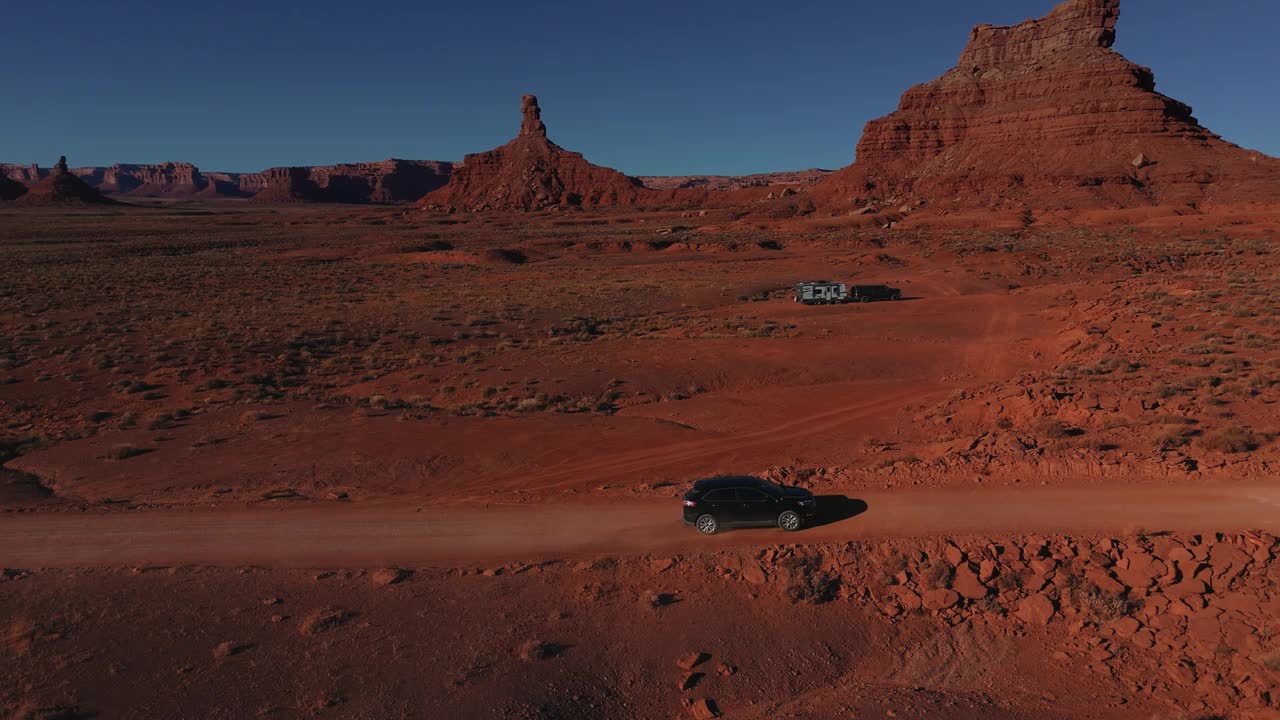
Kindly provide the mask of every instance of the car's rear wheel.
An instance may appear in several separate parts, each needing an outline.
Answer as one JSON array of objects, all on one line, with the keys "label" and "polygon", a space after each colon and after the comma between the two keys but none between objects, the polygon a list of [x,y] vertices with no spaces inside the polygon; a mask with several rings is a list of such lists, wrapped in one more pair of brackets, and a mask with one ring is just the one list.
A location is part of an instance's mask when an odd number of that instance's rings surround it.
[{"label": "car's rear wheel", "polygon": [[896,293],[891,296],[891,300],[894,301],[899,301],[903,298],[902,297],[900,293]]},{"label": "car's rear wheel", "polygon": [[801,518],[796,512],[788,510],[781,513],[778,519],[778,526],[785,531],[792,532],[799,530],[801,525]]},{"label": "car's rear wheel", "polygon": [[708,514],[705,514],[697,518],[695,525],[699,532],[708,535],[714,535],[718,530],[718,523],[714,517]]},{"label": "car's rear wheel", "polygon": [[870,301],[870,297],[868,296],[863,296],[860,298],[860,302],[865,303],[871,302]]}]

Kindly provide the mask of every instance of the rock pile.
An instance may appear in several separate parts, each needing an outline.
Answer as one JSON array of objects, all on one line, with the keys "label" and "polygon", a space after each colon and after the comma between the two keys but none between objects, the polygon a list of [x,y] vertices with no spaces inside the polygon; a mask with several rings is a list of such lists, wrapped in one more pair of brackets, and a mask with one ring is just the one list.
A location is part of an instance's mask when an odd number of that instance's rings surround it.
[{"label": "rock pile", "polygon": [[896,623],[920,614],[949,625],[971,624],[1052,630],[1062,643],[1059,658],[1082,658],[1093,671],[1126,680],[1133,691],[1159,696],[1176,691],[1191,691],[1204,705],[1189,710],[1266,707],[1280,696],[1280,643],[1273,640],[1280,607],[1280,542],[1269,533],[1249,533],[1177,536],[1166,534],[1089,538],[1034,536],[1000,540],[940,540],[932,543],[880,544],[851,543],[827,548],[772,548],[750,558],[722,557],[719,562],[723,573],[739,578],[751,589],[775,585],[792,594],[798,559],[840,589],[835,601],[862,602]]}]

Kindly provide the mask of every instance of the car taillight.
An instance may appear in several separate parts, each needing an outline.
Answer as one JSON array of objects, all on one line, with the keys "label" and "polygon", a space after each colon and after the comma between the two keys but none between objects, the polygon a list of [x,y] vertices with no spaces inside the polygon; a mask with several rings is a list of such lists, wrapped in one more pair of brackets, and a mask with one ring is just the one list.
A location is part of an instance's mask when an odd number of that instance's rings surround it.
[{"label": "car taillight", "polygon": [[683,506],[688,507],[695,507],[697,502],[690,500],[685,499],[687,500],[683,500]]}]

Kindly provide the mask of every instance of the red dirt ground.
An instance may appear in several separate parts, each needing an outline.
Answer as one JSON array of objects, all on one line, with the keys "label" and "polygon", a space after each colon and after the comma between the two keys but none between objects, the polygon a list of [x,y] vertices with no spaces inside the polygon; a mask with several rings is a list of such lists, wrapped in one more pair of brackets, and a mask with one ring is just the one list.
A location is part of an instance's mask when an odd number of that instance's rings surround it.
[{"label": "red dirt ground", "polygon": [[[695,717],[703,697],[729,717],[1118,718],[1169,716],[1265,717],[1277,689],[1268,605],[1277,597],[1273,533],[1280,351],[1275,209],[1255,206],[1173,213],[1057,213],[1011,229],[947,227],[905,216],[891,229],[835,217],[762,222],[732,210],[440,215],[391,208],[269,207],[213,202],[96,210],[11,210],[0,213],[0,391],[5,463],[0,475],[0,616],[5,618],[0,709],[23,718],[62,706],[66,717]],[[692,478],[742,471],[808,487],[832,501],[825,523],[792,536],[770,530],[701,538],[677,521],[675,500]],[[904,302],[810,308],[790,302],[791,284],[818,277],[902,286]],[[675,659],[692,649],[712,654],[688,691]],[[1133,579],[1149,555],[1165,568],[1159,577]],[[1039,625],[1039,594],[1054,615]],[[954,563],[946,543],[967,549]]]}]

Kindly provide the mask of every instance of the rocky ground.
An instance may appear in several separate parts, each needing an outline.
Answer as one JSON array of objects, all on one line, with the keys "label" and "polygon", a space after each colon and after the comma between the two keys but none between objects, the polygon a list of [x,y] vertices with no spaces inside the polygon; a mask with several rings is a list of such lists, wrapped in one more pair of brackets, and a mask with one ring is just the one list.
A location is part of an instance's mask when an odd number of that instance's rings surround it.
[{"label": "rocky ground", "polygon": [[112,569],[5,571],[0,601],[7,623],[2,651],[14,670],[0,689],[0,701],[19,717],[176,716],[225,717],[603,717],[830,717],[843,714],[925,718],[1164,717],[1265,717],[1280,683],[1280,653],[1273,638],[1280,593],[1273,535],[1186,535],[1152,534],[1117,537],[980,537],[780,546],[759,551],[635,556],[447,568],[293,571],[256,567],[152,566]]},{"label": "rocky ground", "polygon": [[[1275,530],[1265,516],[1274,494],[1277,381],[1274,220],[1268,213],[1075,227],[1061,219],[1016,230],[949,230],[794,220],[764,223],[731,210],[446,215],[382,208],[175,204],[164,209],[12,210],[1,216],[0,373],[5,462],[0,500],[19,535],[0,552],[6,676],[0,704],[17,717],[715,717],[1266,717],[1274,703]],[[665,508],[691,478],[718,472],[756,472],[863,505],[802,534],[736,532],[704,543]],[[788,286],[814,276],[902,286],[908,300],[862,306],[806,307],[791,303]],[[318,558],[270,538],[269,527],[299,517],[320,544],[326,516],[360,545]],[[1119,509],[1047,507],[1096,492]],[[1150,496],[1150,527],[1120,519]],[[424,519],[419,545],[398,534],[415,513]],[[512,518],[493,535],[465,518]],[[83,528],[102,528],[103,543],[85,542]]]}]

